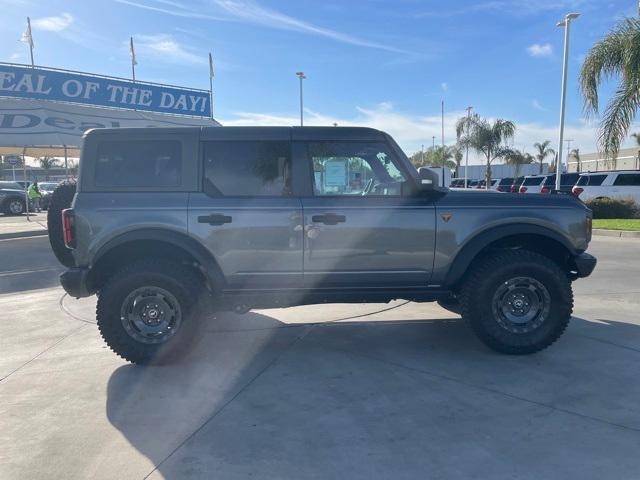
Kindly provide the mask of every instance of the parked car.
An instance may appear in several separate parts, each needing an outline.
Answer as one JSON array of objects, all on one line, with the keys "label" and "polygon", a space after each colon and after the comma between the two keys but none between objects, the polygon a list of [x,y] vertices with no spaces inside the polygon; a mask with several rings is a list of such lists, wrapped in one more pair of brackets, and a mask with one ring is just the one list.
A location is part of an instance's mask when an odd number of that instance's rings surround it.
[{"label": "parked car", "polygon": [[[391,137],[381,131],[365,128],[341,127],[206,127],[176,128],[94,129],[85,134],[78,185],[64,184],[56,189],[48,215],[50,240],[55,252],[69,269],[60,276],[63,287],[73,298],[97,294],[96,325],[111,350],[131,362],[146,363],[184,353],[208,318],[203,309],[227,309],[242,313],[254,308],[278,308],[305,304],[380,302],[403,299],[419,302],[437,301],[445,308],[461,314],[481,340],[500,353],[529,354],[547,347],[559,338],[570,321],[573,303],[571,281],[591,274],[597,259],[585,253],[591,238],[591,211],[573,196],[507,196],[496,192],[454,191],[436,185],[437,176],[427,168],[418,172]],[[355,169],[370,177],[364,186],[346,180]]]},{"label": "parked car", "polygon": [[0,210],[6,215],[19,215],[26,211],[25,191],[21,188],[6,188],[4,184],[9,184],[9,187],[11,187],[14,182],[3,182],[3,185],[0,185]]},{"label": "parked car", "polygon": [[519,176],[521,177],[517,177],[513,180],[513,184],[511,185],[510,192],[513,193],[518,193],[520,187],[524,181],[525,176]]},{"label": "parked car", "polygon": [[[578,180],[580,173],[562,173],[560,181],[561,179],[560,191],[565,192],[571,193],[573,188]],[[556,182],[556,175],[554,174],[546,176],[540,193],[551,193],[551,191],[555,190]]]},{"label": "parked car", "polygon": [[23,189],[21,185],[18,182],[14,181],[0,181],[0,188],[11,189],[17,190],[21,190]]},{"label": "parked car", "polygon": [[511,192],[511,188],[514,183],[514,178],[510,177],[506,177],[499,180],[495,186],[495,190],[501,192]]},{"label": "parked car", "polygon": [[476,189],[481,181],[482,180],[468,180],[467,184],[467,188],[469,188]]},{"label": "parked car", "polygon": [[525,176],[523,181],[519,189],[519,193],[528,193],[526,194],[541,193],[542,189],[546,176],[542,175],[534,175],[532,176]]},{"label": "parked car", "polygon": [[639,203],[640,203],[640,171],[611,171],[607,172],[601,172],[585,173],[581,174],[576,184],[572,190],[573,194],[578,197],[583,201],[598,198],[630,198]]},{"label": "parked car", "polygon": [[40,205],[43,210],[48,210],[50,202],[52,193],[59,184],[60,183],[54,182],[42,182],[37,184],[42,196],[40,203]]},{"label": "parked car", "polygon": [[464,188],[464,178],[453,178],[451,181],[450,188]]},{"label": "parked car", "polygon": [[30,186],[32,182],[30,181],[16,181],[21,187],[21,188],[25,190]]}]

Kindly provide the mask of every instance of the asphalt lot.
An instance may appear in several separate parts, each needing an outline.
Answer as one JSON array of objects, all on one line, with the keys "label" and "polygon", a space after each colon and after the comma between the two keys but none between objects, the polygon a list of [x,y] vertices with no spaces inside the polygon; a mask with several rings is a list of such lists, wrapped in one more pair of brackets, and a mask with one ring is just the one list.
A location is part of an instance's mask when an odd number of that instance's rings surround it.
[{"label": "asphalt lot", "polygon": [[[286,478],[299,479],[358,478],[638,479],[640,471],[640,240],[596,236],[589,251],[600,259],[593,277],[576,282],[575,317],[565,335],[550,349],[529,357],[507,357],[492,352],[479,343],[457,317],[434,305],[397,302],[390,305],[320,306],[250,312],[246,315],[223,314],[214,319],[196,349],[180,364],[162,367],[136,367],[121,361],[104,346],[94,324],[94,299],[74,300],[64,296],[56,278],[60,270],[43,237],[0,241],[0,479],[29,478]],[[315,325],[309,323],[353,317],[359,318]]]}]

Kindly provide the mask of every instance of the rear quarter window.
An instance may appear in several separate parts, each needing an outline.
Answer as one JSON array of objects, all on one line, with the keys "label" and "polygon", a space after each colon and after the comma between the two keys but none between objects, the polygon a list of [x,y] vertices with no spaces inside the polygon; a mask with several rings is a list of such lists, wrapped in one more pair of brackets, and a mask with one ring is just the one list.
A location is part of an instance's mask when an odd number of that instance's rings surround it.
[{"label": "rear quarter window", "polygon": [[618,175],[613,184],[615,186],[640,186],[640,174],[628,173],[630,174],[618,174]]},{"label": "rear quarter window", "polygon": [[529,178],[525,178],[523,184],[523,185],[528,186],[539,185],[543,182],[543,177],[533,177]]},{"label": "rear quarter window", "polygon": [[105,141],[98,143],[94,177],[95,187],[177,187],[181,185],[183,164],[181,142],[176,140],[132,140],[130,141]]},{"label": "rear quarter window", "polygon": [[576,184],[578,186],[600,186],[603,182],[607,176],[605,173],[601,175],[581,175]]}]

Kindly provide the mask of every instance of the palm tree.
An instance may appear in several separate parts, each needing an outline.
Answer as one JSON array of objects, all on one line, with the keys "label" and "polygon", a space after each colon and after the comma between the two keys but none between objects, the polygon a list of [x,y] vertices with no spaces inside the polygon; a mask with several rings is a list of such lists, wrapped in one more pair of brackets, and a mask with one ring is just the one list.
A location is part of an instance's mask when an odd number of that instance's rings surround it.
[{"label": "palm tree", "polygon": [[503,158],[510,150],[506,147],[506,142],[514,137],[516,128],[514,123],[508,120],[498,119],[491,123],[486,119],[479,117],[476,113],[473,116],[460,118],[456,125],[456,131],[459,145],[463,147],[469,147],[473,149],[484,156],[486,160],[486,188],[488,189],[491,184],[491,165],[493,161],[499,158]]},{"label": "palm tree", "polygon": [[505,164],[512,166],[514,169],[514,178],[520,177],[520,170],[522,165],[526,164],[530,164],[535,161],[535,157],[528,153],[524,153],[516,149],[507,151],[504,156]]},{"label": "palm tree", "polygon": [[578,148],[574,149],[572,149],[569,154],[569,158],[574,158],[577,164],[577,172],[579,173],[581,170],[581,162],[580,153]]},{"label": "palm tree", "polygon": [[580,75],[580,85],[585,104],[585,111],[590,114],[597,114],[599,110],[599,101],[598,88],[611,77],[618,77],[618,85],[602,116],[599,135],[599,141],[601,148],[608,157],[615,158],[622,142],[625,138],[640,106],[640,18],[628,18],[623,20],[608,34],[593,46],[584,61]]},{"label": "palm tree", "polygon": [[463,157],[463,149],[461,145],[456,145],[452,147],[451,146],[454,161],[455,163],[455,177],[459,177],[460,168]]},{"label": "palm tree", "polygon": [[417,152],[410,157],[411,162],[418,168],[423,166],[446,167],[452,169],[456,168],[456,163],[452,159],[454,156],[454,148],[447,146],[437,146],[433,147],[429,147],[426,152]]},{"label": "palm tree", "polygon": [[537,150],[536,154],[536,158],[539,163],[539,173],[542,174],[543,172],[543,163],[547,156],[551,155],[555,155],[555,150],[549,147],[551,140],[546,140],[541,143],[537,142],[532,146]]},{"label": "palm tree", "polygon": [[44,169],[45,173],[45,179],[48,179],[48,175],[50,170],[55,167],[59,166],[59,160],[53,157],[45,156],[44,157],[40,157],[38,160],[41,168]]}]

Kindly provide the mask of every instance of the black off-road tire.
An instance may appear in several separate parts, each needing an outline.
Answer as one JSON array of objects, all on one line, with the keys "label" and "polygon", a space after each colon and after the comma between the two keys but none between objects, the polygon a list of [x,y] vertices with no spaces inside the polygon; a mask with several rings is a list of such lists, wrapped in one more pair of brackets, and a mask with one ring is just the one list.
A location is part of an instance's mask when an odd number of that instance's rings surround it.
[{"label": "black off-road tire", "polygon": [[[551,345],[560,337],[568,325],[573,310],[573,295],[570,281],[566,273],[557,264],[547,257],[527,250],[505,250],[497,253],[490,254],[478,260],[470,269],[460,291],[459,296],[463,317],[470,325],[475,334],[487,345],[498,352],[517,355],[535,353]],[[537,326],[532,325],[530,331],[513,332],[499,322],[500,313],[494,315],[494,295],[512,279],[522,277],[531,278],[543,285],[550,298],[548,311],[541,324]],[[516,329],[525,330],[517,324]]]},{"label": "black off-road tire", "polygon": [[74,260],[71,251],[64,244],[62,220],[61,215],[61,211],[70,207],[76,191],[76,181],[69,180],[62,183],[52,193],[47,213],[48,231],[49,240],[54,254],[60,263],[66,267],[70,267],[74,266]]},{"label": "black off-road tire", "polygon": [[[204,311],[203,304],[204,284],[202,279],[192,267],[172,261],[151,259],[142,259],[123,268],[111,276],[100,290],[96,310],[98,328],[105,342],[117,355],[130,362],[138,364],[159,363],[168,363],[177,360],[198,335],[204,322],[200,318]],[[122,310],[127,297],[133,292],[143,287],[155,287],[167,291],[177,300],[181,314],[181,322],[173,334],[162,343],[143,343],[128,333],[122,318]]]},{"label": "black off-road tire", "polygon": [[437,304],[442,308],[457,315],[461,315],[462,311],[461,306],[459,300],[454,296],[449,297],[437,300]]}]

